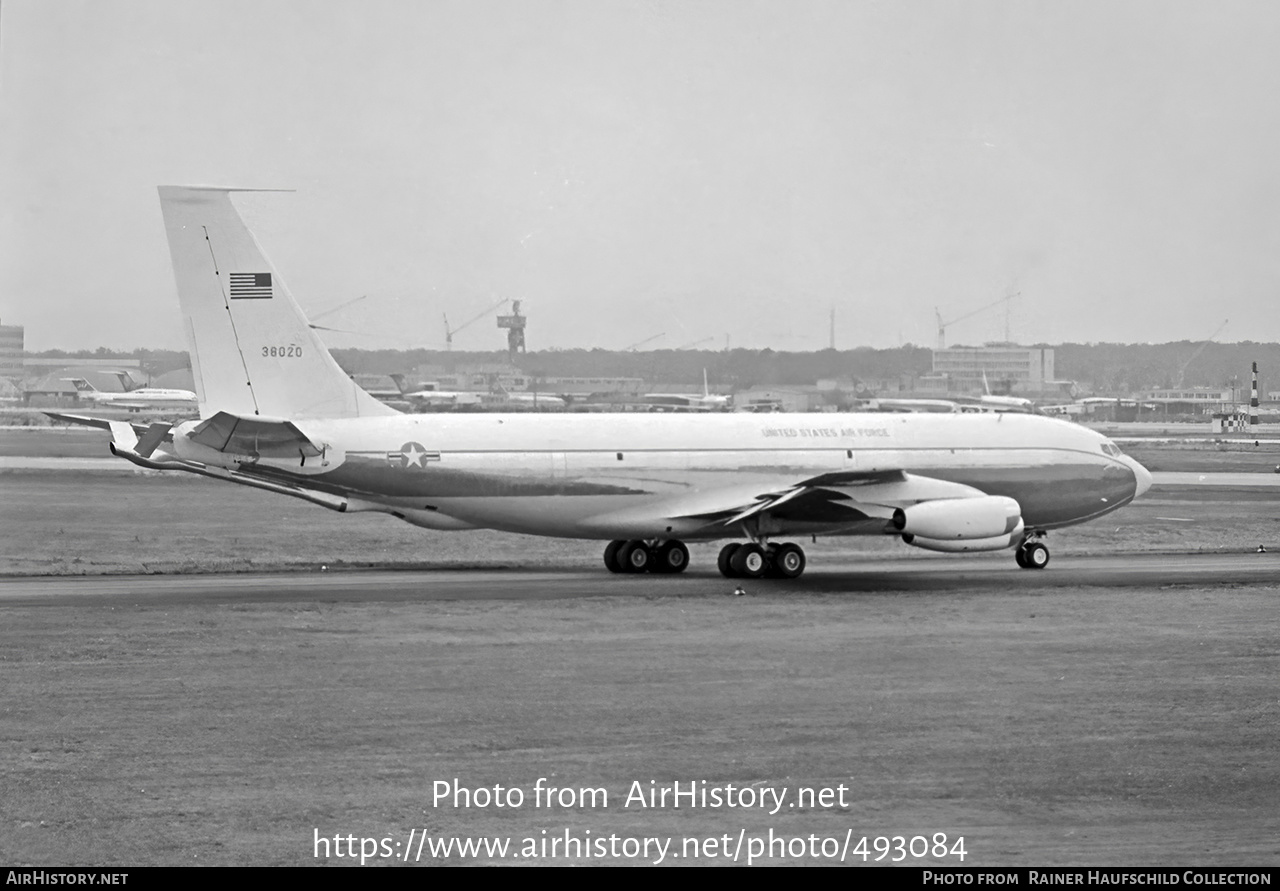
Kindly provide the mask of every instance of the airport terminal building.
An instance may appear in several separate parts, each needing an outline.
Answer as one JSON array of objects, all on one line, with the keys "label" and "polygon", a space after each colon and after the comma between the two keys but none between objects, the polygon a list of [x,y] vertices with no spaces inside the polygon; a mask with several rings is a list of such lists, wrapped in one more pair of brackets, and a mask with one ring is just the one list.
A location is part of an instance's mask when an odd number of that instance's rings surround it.
[{"label": "airport terminal building", "polygon": [[8,381],[15,386],[21,385],[24,378],[24,326],[0,325],[0,378]]},{"label": "airport terminal building", "polygon": [[1055,380],[1054,352],[1052,348],[1026,347],[1005,343],[992,343],[977,347],[960,346],[933,350],[932,377],[946,379],[950,392],[973,393],[993,392],[1028,394],[1056,390],[1060,384]]}]

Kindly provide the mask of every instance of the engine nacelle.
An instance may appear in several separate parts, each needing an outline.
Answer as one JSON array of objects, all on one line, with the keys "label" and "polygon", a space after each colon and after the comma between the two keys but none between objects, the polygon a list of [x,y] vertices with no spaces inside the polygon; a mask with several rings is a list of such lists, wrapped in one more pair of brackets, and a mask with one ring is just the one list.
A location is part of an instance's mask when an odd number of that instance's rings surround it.
[{"label": "engine nacelle", "polygon": [[894,529],[902,533],[939,541],[968,541],[1006,537],[1022,526],[1020,505],[1014,499],[1003,496],[983,496],[972,498],[958,498],[930,501],[895,510],[891,521]]},{"label": "engine nacelle", "polygon": [[951,553],[1000,550],[1015,546],[1022,540],[1023,526],[1021,521],[1011,534],[978,539],[947,540],[933,539],[907,534],[902,535],[903,541],[909,545],[927,550]]}]

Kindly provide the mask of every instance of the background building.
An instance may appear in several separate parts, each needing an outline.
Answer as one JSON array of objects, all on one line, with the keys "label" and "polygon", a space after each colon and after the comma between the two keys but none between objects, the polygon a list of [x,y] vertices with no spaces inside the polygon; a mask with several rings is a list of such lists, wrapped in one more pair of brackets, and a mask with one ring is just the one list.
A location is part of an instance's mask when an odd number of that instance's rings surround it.
[{"label": "background building", "polygon": [[972,347],[952,347],[934,350],[933,355],[932,378],[945,377],[950,392],[977,393],[990,392],[994,394],[1020,393],[1024,394],[1055,390],[1054,350],[1050,348],[1025,347],[1003,343]]},{"label": "background building", "polygon": [[4,379],[15,386],[20,385],[24,377],[23,357],[24,347],[24,330],[23,326],[0,325],[0,379]]},{"label": "background building", "polygon": [[[1213,387],[1181,387],[1152,389],[1139,393],[1137,398],[1144,402],[1158,406],[1163,411],[1170,414],[1186,414],[1203,415],[1233,411],[1240,402],[1240,392],[1231,388]],[[1248,401],[1248,387],[1244,391],[1244,403]]]}]

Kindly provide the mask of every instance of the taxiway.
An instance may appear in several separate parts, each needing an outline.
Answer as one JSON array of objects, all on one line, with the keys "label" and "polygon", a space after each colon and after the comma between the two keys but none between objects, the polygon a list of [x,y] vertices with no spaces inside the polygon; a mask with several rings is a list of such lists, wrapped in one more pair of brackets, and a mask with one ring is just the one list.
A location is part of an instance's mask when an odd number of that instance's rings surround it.
[{"label": "taxiway", "polygon": [[[595,597],[711,596],[731,594],[738,584],[705,569],[680,576],[610,576],[602,568],[567,571],[527,569],[415,570],[164,575],[116,575],[0,578],[0,603],[15,605],[62,605],[75,601],[168,604],[307,602],[358,603],[471,600],[541,600]],[[1250,553],[1188,555],[1153,554],[1062,557],[1044,571],[1019,570],[1004,554],[928,560],[882,559],[822,565],[796,581],[753,580],[741,583],[749,595],[783,597],[810,594],[865,594],[886,591],[943,592],[955,589],[1015,593],[1071,587],[1123,588],[1180,585],[1270,585],[1280,574],[1280,553]]]}]

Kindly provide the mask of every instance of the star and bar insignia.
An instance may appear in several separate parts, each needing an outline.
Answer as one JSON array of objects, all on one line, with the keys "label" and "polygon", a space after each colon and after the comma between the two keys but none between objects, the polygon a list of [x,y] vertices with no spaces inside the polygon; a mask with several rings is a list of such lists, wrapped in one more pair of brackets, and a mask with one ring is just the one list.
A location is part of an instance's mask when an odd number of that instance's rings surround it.
[{"label": "star and bar insignia", "polygon": [[386,454],[388,462],[395,467],[424,469],[427,463],[441,460],[441,455],[439,451],[427,451],[421,444],[414,442],[407,442],[397,451],[390,451]]}]

